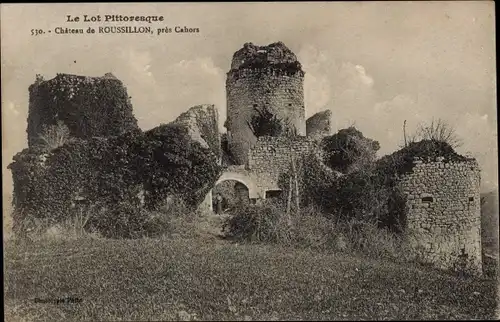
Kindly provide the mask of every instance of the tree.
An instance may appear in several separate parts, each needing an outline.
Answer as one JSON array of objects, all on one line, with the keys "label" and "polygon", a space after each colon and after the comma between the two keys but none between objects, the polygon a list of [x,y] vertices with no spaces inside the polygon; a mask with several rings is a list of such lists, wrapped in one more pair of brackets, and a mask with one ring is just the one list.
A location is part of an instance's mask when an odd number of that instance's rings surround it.
[{"label": "tree", "polygon": [[441,119],[432,119],[430,123],[424,124],[420,124],[417,129],[415,133],[410,137],[409,142],[415,142],[425,140],[448,143],[452,148],[456,149],[462,145],[462,141],[457,135],[454,127],[449,124]]},{"label": "tree", "polygon": [[50,151],[63,145],[70,139],[70,133],[68,128],[63,122],[59,120],[56,125],[43,125],[42,130],[38,138],[39,146],[46,150]]},{"label": "tree", "polygon": [[266,108],[262,109],[254,108],[257,113],[253,116],[251,120],[248,124],[250,128],[256,137],[266,136],[270,136],[274,137],[279,136],[293,136],[297,135],[297,131],[295,127],[291,124],[290,120],[286,119],[281,119]]},{"label": "tree", "polygon": [[376,153],[380,148],[380,142],[364,137],[362,133],[354,127],[352,126],[348,128],[339,130],[336,134],[325,137],[321,142],[324,154],[323,158],[325,163],[331,168],[343,173],[349,173],[358,170],[363,167],[368,166],[373,163],[376,157]]},{"label": "tree", "polygon": [[256,137],[265,136],[280,136],[283,131],[283,125],[277,117],[267,109],[263,109],[253,108],[257,113],[254,115],[249,123],[250,128]]}]

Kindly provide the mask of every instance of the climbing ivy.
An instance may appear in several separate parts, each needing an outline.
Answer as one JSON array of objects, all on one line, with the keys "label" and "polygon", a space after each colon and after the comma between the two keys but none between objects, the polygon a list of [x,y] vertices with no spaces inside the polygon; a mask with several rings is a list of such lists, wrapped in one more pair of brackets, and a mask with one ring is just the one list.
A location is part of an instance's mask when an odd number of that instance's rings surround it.
[{"label": "climbing ivy", "polygon": [[[198,205],[215,182],[220,174],[220,168],[214,153],[189,137],[186,128],[171,124],[160,126],[144,133],[129,132],[119,136],[104,138],[76,139],[47,153],[35,148],[26,149],[16,155],[8,168],[12,170],[14,181],[14,206],[24,214],[36,218],[48,219],[52,223],[60,222],[69,216],[76,203],[99,204],[111,209],[118,204],[134,204],[141,189],[145,194],[146,208],[154,208],[169,195],[179,196],[192,206]],[[132,215],[134,211],[128,210],[122,213],[110,212],[101,218],[110,224],[114,222],[107,217],[112,216]],[[103,223],[97,218],[92,218],[91,223],[104,230]],[[108,235],[113,235],[106,224]]]},{"label": "climbing ivy", "polygon": [[28,118],[28,138],[30,146],[37,140],[43,126],[57,124],[58,120],[63,120],[72,137],[83,138],[114,136],[130,131],[140,131],[132,111],[132,106],[126,89],[118,79],[101,77],[101,78],[59,74],[53,79],[46,81],[41,80],[30,86],[30,106]]}]

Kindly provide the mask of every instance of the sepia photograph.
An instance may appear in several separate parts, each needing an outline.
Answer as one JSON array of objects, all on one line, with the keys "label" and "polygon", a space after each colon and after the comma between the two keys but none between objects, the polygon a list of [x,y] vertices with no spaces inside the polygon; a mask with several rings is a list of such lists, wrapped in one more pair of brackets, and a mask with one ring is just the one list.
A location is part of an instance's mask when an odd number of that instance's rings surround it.
[{"label": "sepia photograph", "polygon": [[500,320],[499,234],[495,6],[493,1],[336,1],[326,2],[18,3],[0,5],[4,321],[162,321],[419,320]]}]

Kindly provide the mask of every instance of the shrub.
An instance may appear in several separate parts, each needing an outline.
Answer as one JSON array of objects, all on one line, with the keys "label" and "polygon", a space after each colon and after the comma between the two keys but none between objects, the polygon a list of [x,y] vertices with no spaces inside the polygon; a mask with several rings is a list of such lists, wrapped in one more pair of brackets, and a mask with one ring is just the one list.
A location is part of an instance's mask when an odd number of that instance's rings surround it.
[{"label": "shrub", "polygon": [[256,137],[267,136],[276,137],[274,136],[279,136],[285,131],[285,127],[283,122],[279,119],[277,115],[273,114],[269,109],[265,108],[262,109],[254,108],[255,113],[252,118],[250,124],[252,131]]},{"label": "shrub", "polygon": [[293,239],[295,244],[299,247],[318,249],[334,249],[340,251],[344,250],[344,246],[337,243],[341,237],[341,233],[338,229],[334,221],[325,217],[314,207],[307,207],[292,216],[293,230]]},{"label": "shrub", "polygon": [[193,213],[189,206],[187,206],[183,199],[175,196],[169,196],[160,204],[156,208],[156,209],[150,212],[150,216],[144,226],[145,234],[149,237],[154,237],[169,236],[184,230],[183,224],[183,220],[189,220],[193,218]]},{"label": "shrub", "polygon": [[289,224],[288,217],[283,210],[283,205],[268,202],[258,205],[245,205],[231,211],[232,216],[228,217],[223,226],[223,231],[229,236],[237,240],[255,242],[271,242],[288,244],[291,240],[292,236],[291,226]]},{"label": "shrub", "polygon": [[194,208],[202,201],[220,175],[221,168],[218,164],[216,155],[209,149],[202,147],[200,143],[193,140],[188,136],[187,130],[184,126],[170,124],[157,127],[147,132],[144,140],[137,150],[140,175],[148,192],[147,203],[150,208],[154,208],[168,195],[175,195],[182,196],[185,202]]},{"label": "shrub", "polygon": [[108,208],[98,216],[94,216],[90,219],[89,224],[90,229],[97,230],[104,238],[137,238],[142,237],[146,234],[144,229],[149,218],[149,213],[143,208],[130,203],[126,201],[123,201],[118,203],[111,208]]},{"label": "shrub", "polygon": [[278,185],[282,191],[281,196],[281,202],[286,203],[289,196],[290,184],[290,176],[292,180],[292,208],[295,208],[296,201],[294,199],[295,193],[295,179],[297,179],[300,200],[299,201],[299,207],[307,207],[311,206],[316,207],[320,211],[328,212],[332,208],[330,204],[332,200],[331,192],[336,181],[340,174],[322,163],[320,157],[313,152],[305,155],[295,161],[296,173],[296,178],[292,170],[281,174],[278,180]]},{"label": "shrub", "polygon": [[413,142],[404,148],[380,159],[371,166],[361,167],[342,176],[333,175],[321,167],[321,163],[313,157],[308,157],[305,161],[302,173],[303,196],[306,203],[318,206],[321,211],[334,217],[341,217],[347,220],[353,218],[369,220],[377,220],[377,224],[381,227],[386,227],[399,234],[404,231],[408,210],[406,204],[406,197],[400,189],[398,183],[402,176],[413,169],[415,156],[424,159],[434,159],[438,157],[444,157],[444,162],[453,161],[462,161],[466,158],[456,153],[449,143],[433,140],[424,140],[419,142]]},{"label": "shrub", "polygon": [[324,162],[333,169],[346,174],[371,165],[376,157],[376,152],[379,150],[380,146],[378,142],[365,137],[364,137],[362,133],[354,127],[349,127],[349,128],[339,130],[336,134],[323,138],[321,144],[324,154]]},{"label": "shrub", "polygon": [[132,168],[122,165],[127,164],[126,156],[127,146],[115,139],[94,139],[89,141],[77,140],[60,147],[44,155],[28,149],[15,156],[14,163],[9,166],[13,173],[15,207],[23,208],[25,213],[40,219],[45,218],[49,219],[54,223],[60,222],[67,216],[67,212],[79,198],[90,204],[98,202],[107,202],[111,204],[127,198],[130,194],[128,190],[138,184],[138,178],[130,174],[133,173]]},{"label": "shrub", "polygon": [[418,142],[411,142],[405,147],[389,155],[380,158],[376,163],[376,169],[377,175],[384,179],[386,184],[393,184],[394,179],[412,170],[414,159],[417,157],[423,160],[428,159],[434,159],[437,157],[444,157],[444,162],[453,161],[463,161],[467,158],[456,153],[452,146],[446,142],[434,140],[422,140]]},{"label": "shrub", "polygon": [[443,120],[441,119],[432,119],[429,123],[425,124],[420,124],[414,134],[410,136],[409,141],[413,143],[425,140],[428,141],[443,142],[455,149],[456,148],[462,146],[462,141],[457,135],[455,129]]},{"label": "shrub", "polygon": [[385,228],[381,228],[379,224],[376,220],[360,220],[356,218],[353,218],[339,223],[339,228],[345,236],[350,250],[356,252],[375,258],[388,258],[401,261],[407,261],[412,259],[412,255],[410,251],[410,246],[404,236],[396,234]]},{"label": "shrub", "polygon": [[349,251],[377,258],[385,257],[396,260],[407,261],[413,259],[406,239],[401,236],[379,226],[376,220],[343,217],[339,218],[325,217],[317,208],[311,207],[304,208],[297,212],[291,212],[289,217],[286,213],[283,205],[267,202],[261,205],[252,205],[242,208],[231,217],[226,220],[224,230],[227,236],[233,239],[244,242],[279,243],[296,247],[320,250]]}]

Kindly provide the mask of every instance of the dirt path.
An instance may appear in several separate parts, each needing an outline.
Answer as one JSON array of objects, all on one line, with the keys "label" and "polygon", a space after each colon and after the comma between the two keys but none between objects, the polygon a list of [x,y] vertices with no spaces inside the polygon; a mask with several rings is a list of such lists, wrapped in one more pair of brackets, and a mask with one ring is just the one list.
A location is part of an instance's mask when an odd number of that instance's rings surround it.
[{"label": "dirt path", "polygon": [[223,224],[226,219],[231,216],[227,214],[218,215],[216,214],[207,214],[200,218],[196,225],[197,233],[203,237],[208,239],[223,242],[227,242],[223,238],[224,234],[223,233]]}]

